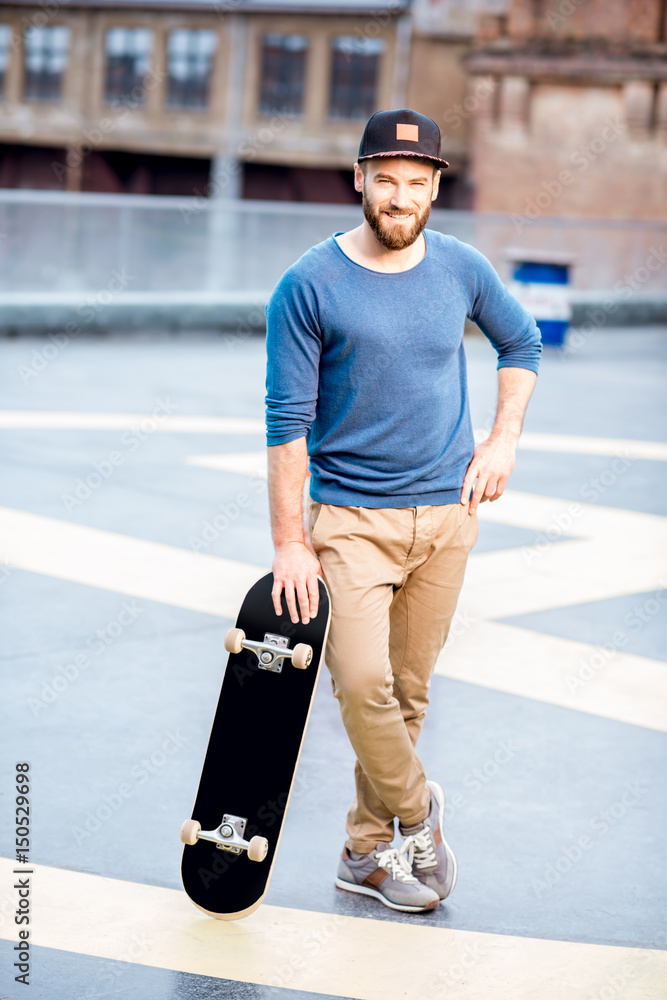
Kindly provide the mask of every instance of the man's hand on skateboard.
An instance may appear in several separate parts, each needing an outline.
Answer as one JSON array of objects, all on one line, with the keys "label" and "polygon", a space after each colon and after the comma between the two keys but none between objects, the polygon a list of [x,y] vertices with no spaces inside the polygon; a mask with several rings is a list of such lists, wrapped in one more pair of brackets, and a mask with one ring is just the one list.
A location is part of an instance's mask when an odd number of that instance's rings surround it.
[{"label": "man's hand on skateboard", "polygon": [[[311,707],[330,623],[331,607],[326,585],[314,575],[318,559],[308,552],[307,568],[319,590],[319,614],[307,623],[278,622],[274,609],[274,575],[268,572],[252,585],[242,601],[234,626],[225,633],[224,648],[229,653],[193,810],[181,828],[180,838],[184,846],[181,867],[183,885],[192,902],[204,912],[219,919],[237,920],[255,911],[264,898],[268,888]],[[288,550],[307,547],[300,541],[283,549],[286,564],[297,562]],[[300,537],[298,529],[286,539]]]},{"label": "man's hand on skateboard", "polygon": [[317,616],[319,599],[317,575],[322,575],[321,565],[309,546],[300,541],[289,541],[276,546],[272,569],[275,581],[272,591],[272,597],[276,614],[282,615],[281,594],[284,589],[286,603],[292,622],[298,623],[300,611],[302,623],[306,624],[313,618]]}]

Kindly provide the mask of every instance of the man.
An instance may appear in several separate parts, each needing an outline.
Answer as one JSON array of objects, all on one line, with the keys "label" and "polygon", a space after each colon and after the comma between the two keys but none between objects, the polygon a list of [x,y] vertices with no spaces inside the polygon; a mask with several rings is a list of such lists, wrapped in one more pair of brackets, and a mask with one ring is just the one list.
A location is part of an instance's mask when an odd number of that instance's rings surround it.
[{"label": "man", "polygon": [[[325,658],[355,756],[356,797],[347,816],[347,840],[338,867],[337,887],[376,898],[389,907],[409,912],[433,909],[453,890],[457,863],[443,832],[444,794],[437,782],[428,780],[414,748],[426,713],[430,677],[452,621],[468,555],[478,537],[477,504],[501,497],[511,472],[525,410],[536,380],[541,342],[535,322],[502,283],[488,260],[472,246],[425,228],[443,169],[438,125],[408,108],[375,113],[365,126],[355,170],[355,188],[362,193],[364,222],[351,232],[338,233],[308,251],[283,275],[267,307],[267,430],[270,508],[275,553],[273,598],[278,615],[282,590],[292,622],[317,615],[317,574],[323,575],[331,594],[333,614]],[[475,320],[498,352],[498,411],[490,437],[475,448],[469,412],[463,334],[466,314]],[[311,473],[308,523],[310,542],[304,534],[301,504],[309,457]],[[392,848],[395,817],[404,843]]]}]

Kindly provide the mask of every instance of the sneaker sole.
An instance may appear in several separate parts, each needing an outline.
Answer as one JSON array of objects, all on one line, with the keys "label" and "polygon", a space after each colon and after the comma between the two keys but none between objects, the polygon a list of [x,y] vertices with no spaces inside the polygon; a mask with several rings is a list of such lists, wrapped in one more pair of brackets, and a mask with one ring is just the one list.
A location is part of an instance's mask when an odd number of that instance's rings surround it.
[{"label": "sneaker sole", "polygon": [[355,883],[351,883],[337,877],[335,883],[338,888],[355,893],[370,896],[377,899],[387,907],[404,912],[422,912],[437,908],[440,902],[439,898],[428,904],[423,906],[411,906],[408,904],[402,904],[394,903],[378,891],[372,888]]},{"label": "sneaker sole", "polygon": [[444,826],[445,796],[444,791],[441,786],[437,782],[429,780],[427,784],[435,795],[438,802],[439,825],[443,843],[447,854],[448,860],[452,862],[453,874],[452,883],[447,896],[449,896],[455,887],[458,871],[456,859],[454,853],[444,837]]}]

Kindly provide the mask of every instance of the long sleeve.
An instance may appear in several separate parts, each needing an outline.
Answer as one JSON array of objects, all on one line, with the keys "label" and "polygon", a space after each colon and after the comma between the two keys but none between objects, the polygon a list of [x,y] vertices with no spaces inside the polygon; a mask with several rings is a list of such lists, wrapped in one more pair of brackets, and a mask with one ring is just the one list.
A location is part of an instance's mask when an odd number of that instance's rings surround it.
[{"label": "long sleeve", "polygon": [[283,444],[307,435],[315,415],[318,395],[319,364],[322,344],[317,314],[317,301],[311,285],[297,277],[290,268],[283,276],[266,307],[267,329],[266,425],[267,429],[267,446]]},{"label": "long sleeve", "polygon": [[504,367],[524,368],[538,373],[542,347],[540,331],[534,319],[503,283],[488,259],[473,247],[467,247],[474,259],[475,267],[473,287],[474,297],[470,317],[479,327],[492,344],[498,355],[497,369]]}]

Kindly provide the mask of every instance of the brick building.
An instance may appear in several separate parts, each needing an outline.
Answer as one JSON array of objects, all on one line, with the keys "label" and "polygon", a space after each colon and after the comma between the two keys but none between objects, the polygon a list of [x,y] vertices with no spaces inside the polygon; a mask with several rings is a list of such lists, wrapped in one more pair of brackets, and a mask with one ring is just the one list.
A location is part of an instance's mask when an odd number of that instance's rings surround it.
[{"label": "brick building", "polygon": [[17,0],[0,5],[0,187],[60,188],[69,190],[234,196],[311,201],[356,202],[351,170],[364,121],[377,108],[409,105],[439,122],[449,169],[443,172],[438,206],[513,214],[518,220],[546,216],[665,218],[667,211],[667,0],[260,0],[47,0]]},{"label": "brick building", "polygon": [[475,192],[475,208],[483,212],[511,213],[528,222],[540,215],[586,218],[628,218],[654,220],[667,218],[667,2],[657,0],[512,0],[504,12],[480,16],[473,48],[463,60],[472,88],[492,79],[493,97],[476,103],[471,140],[472,182]]},{"label": "brick building", "polygon": [[[465,97],[465,72],[460,60],[471,42],[471,22],[455,33],[415,29],[408,0],[77,0],[64,6],[56,0],[15,0],[0,7],[0,186],[145,193],[182,194],[205,190],[210,194],[319,201],[357,202],[351,171],[364,121],[376,109],[407,104],[439,117],[443,85],[450,101]],[[450,168],[442,180],[439,206],[470,207],[471,194],[467,178],[467,133],[459,131],[447,146]],[[459,4],[450,4],[455,18]]]}]

